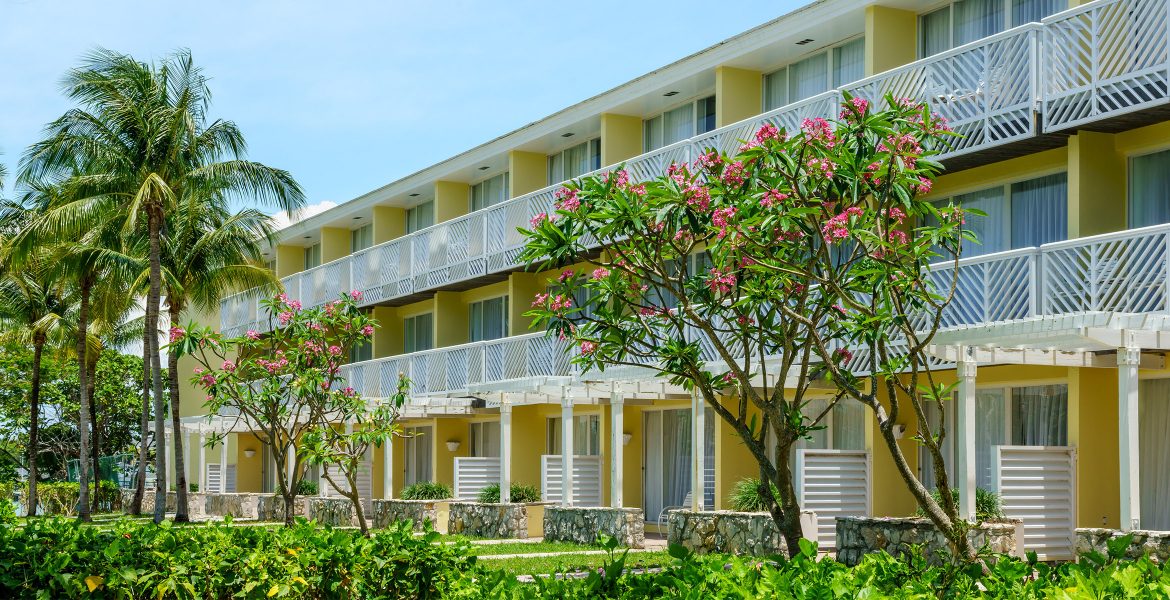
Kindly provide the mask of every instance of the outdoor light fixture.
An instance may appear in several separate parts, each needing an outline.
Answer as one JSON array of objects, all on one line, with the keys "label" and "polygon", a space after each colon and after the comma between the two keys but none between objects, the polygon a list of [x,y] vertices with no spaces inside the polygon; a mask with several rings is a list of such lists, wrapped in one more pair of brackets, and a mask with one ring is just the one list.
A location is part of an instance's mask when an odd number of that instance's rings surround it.
[{"label": "outdoor light fixture", "polygon": [[622,440],[623,446],[625,446],[629,444],[632,438],[632,434],[627,432],[623,432],[622,436]]},{"label": "outdoor light fixture", "polygon": [[244,452],[244,456],[247,458],[253,458],[255,455],[255,450],[253,449],[245,449]]},{"label": "outdoor light fixture", "polygon": [[676,95],[680,93],[677,91],[670,91],[663,94],[663,96],[667,97],[671,97]]},{"label": "outdoor light fixture", "polygon": [[562,134],[561,133],[561,137],[566,138],[571,137],[575,134],[572,132],[567,132]]},{"label": "outdoor light fixture", "polygon": [[359,220],[363,218],[362,216],[357,216],[353,217],[353,220]]},{"label": "outdoor light fixture", "polygon": [[488,166],[482,166],[477,169],[481,171],[487,170],[491,167]]},{"label": "outdoor light fixture", "polygon": [[417,197],[421,194],[419,193],[413,193],[409,194],[409,197]]},{"label": "outdoor light fixture", "polygon": [[796,41],[796,45],[806,45],[814,41],[812,38],[806,38],[797,42]]},{"label": "outdoor light fixture", "polygon": [[451,453],[456,452],[460,448],[461,442],[457,440],[451,440],[446,442],[446,446]]}]

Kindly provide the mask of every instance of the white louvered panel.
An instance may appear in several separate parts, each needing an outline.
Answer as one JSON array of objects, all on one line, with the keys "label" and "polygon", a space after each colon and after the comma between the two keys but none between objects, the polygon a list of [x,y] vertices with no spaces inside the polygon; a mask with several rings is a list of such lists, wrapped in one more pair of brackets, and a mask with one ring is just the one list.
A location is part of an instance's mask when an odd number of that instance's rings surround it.
[{"label": "white louvered panel", "polygon": [[1022,520],[1024,531],[1023,551],[1035,551],[1041,560],[1064,560],[1074,558],[1075,498],[1076,483],[1075,472],[1075,449],[1067,447],[1013,446],[997,446],[997,484],[1006,517]]},{"label": "white louvered panel", "polygon": [[221,489],[222,476],[221,465],[218,463],[207,463],[205,479],[207,489],[200,489],[199,492],[219,492]]},{"label": "white louvered panel", "polygon": [[500,480],[500,462],[498,457],[456,457],[454,461],[454,494],[457,499],[475,501],[482,490],[490,484],[498,484]]},{"label": "white louvered panel", "polygon": [[[573,459],[573,506],[602,506],[601,484],[602,472],[602,462],[600,456],[575,455]],[[562,472],[562,456],[558,455],[542,455],[541,462],[542,479],[541,486],[541,500],[560,503],[563,499]]]},{"label": "white louvered panel", "polygon": [[226,493],[237,493],[237,464],[228,464],[226,470]]},{"label": "white louvered panel", "polygon": [[870,490],[870,463],[868,453],[860,451],[822,450],[801,449],[797,453],[798,490],[802,509],[815,512],[817,516],[818,526],[817,536],[823,549],[836,548],[836,518],[843,516],[867,516],[871,513]]}]

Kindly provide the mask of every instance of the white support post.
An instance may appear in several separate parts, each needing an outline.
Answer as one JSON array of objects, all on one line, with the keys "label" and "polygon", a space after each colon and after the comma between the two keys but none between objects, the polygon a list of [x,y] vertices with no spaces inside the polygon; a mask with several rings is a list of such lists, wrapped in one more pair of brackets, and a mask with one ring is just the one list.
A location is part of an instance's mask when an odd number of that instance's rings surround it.
[{"label": "white support post", "polygon": [[192,477],[193,472],[198,473],[195,469],[193,462],[193,454],[194,450],[192,446],[196,444],[192,440],[198,440],[198,434],[193,431],[186,433],[184,448],[184,472],[186,481],[190,484],[193,481],[200,484],[199,491],[206,491],[202,485],[202,480],[198,477]]},{"label": "white support post", "polygon": [[697,391],[692,391],[692,438],[693,468],[691,492],[692,496],[692,511],[704,511],[705,492],[704,487],[705,480],[704,458],[704,413],[701,399]]},{"label": "white support post", "polygon": [[225,433],[221,439],[220,450],[220,486],[219,493],[223,494],[227,492],[227,463],[228,459],[227,442],[227,434]]},{"label": "white support post", "polygon": [[976,516],[975,498],[976,494],[976,423],[976,363],[967,357],[965,348],[960,348],[957,366],[959,381],[956,412],[957,446],[956,474],[959,496],[959,518],[973,521]]},{"label": "white support post", "polygon": [[612,508],[623,508],[623,457],[624,435],[624,395],[615,392],[611,397],[611,439],[612,449],[610,483],[611,503]]},{"label": "white support post", "polygon": [[172,437],[175,434],[169,429],[165,429],[163,436],[164,449],[163,449],[166,473],[166,479],[170,485],[177,485],[177,480],[175,476],[174,453],[167,451],[173,448]]},{"label": "white support post", "polygon": [[393,437],[385,441],[382,447],[383,451],[383,466],[382,470],[383,480],[383,487],[382,492],[384,501],[392,499],[393,489]]},{"label": "white support post", "polygon": [[564,395],[562,401],[562,506],[570,508],[573,504],[573,451],[574,447],[573,432],[573,404],[571,395]]},{"label": "white support post", "polygon": [[509,399],[504,398],[501,403],[500,413],[500,503],[510,503],[511,465],[512,406]]},{"label": "white support post", "polygon": [[[207,473],[206,464],[206,437],[201,428],[197,435],[199,454],[199,477],[195,479],[197,480],[200,492],[208,492],[206,477]],[[187,482],[191,482],[190,477]]]},{"label": "white support post", "polygon": [[1138,427],[1139,401],[1139,385],[1138,372],[1140,361],[1140,349],[1134,348],[1118,349],[1119,444],[1120,474],[1120,526],[1123,531],[1127,531],[1140,529],[1139,431]]}]

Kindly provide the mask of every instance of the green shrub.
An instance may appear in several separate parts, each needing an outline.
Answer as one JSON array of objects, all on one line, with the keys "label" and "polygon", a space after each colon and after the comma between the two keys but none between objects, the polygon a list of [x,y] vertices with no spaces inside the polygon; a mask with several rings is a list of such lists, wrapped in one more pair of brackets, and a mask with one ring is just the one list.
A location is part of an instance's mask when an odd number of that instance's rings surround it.
[{"label": "green shrub", "polygon": [[189,486],[189,492],[192,493],[198,493],[199,491],[199,484],[196,482],[191,482],[187,485]]},{"label": "green shrub", "polygon": [[[539,502],[541,497],[539,488],[529,485],[525,485],[517,483],[510,483],[510,502],[515,503],[524,503]],[[500,487],[498,483],[493,483],[483,488],[477,497],[477,501],[481,503],[500,503]]]},{"label": "green shrub", "polygon": [[299,483],[297,491],[297,494],[303,496],[316,496],[319,492],[318,483],[303,479]]},{"label": "green shrub", "polygon": [[[729,500],[731,506],[733,510],[745,512],[763,512],[768,510],[763,498],[760,493],[760,478],[746,478],[739,481],[733,486]],[[779,493],[776,487],[771,485],[773,496],[778,497]]]},{"label": "green shrub", "polygon": [[[995,520],[1004,518],[1001,496],[996,492],[977,487],[976,492],[976,521],[983,521]],[[934,500],[941,503],[941,494],[937,488],[930,492]],[[957,506],[959,502],[959,491],[955,488],[951,488],[952,496]],[[915,515],[922,517],[926,513],[919,507]]]},{"label": "green shrub", "polygon": [[[73,516],[77,514],[80,487],[78,482],[40,482],[37,487],[38,503],[37,514],[44,516],[60,515],[65,516]],[[100,510],[108,512],[121,510],[121,492],[117,485],[109,481],[100,481],[95,490],[94,483],[90,484],[91,503],[96,497]],[[22,491],[22,497],[27,498],[27,485]]]},{"label": "green shrub", "polygon": [[6,496],[0,496],[0,524],[6,524],[15,523],[17,519],[15,501]]},{"label": "green shrub", "polygon": [[453,498],[453,493],[450,487],[446,484],[435,482],[419,482],[405,487],[401,493],[401,499],[408,500],[443,500]]}]

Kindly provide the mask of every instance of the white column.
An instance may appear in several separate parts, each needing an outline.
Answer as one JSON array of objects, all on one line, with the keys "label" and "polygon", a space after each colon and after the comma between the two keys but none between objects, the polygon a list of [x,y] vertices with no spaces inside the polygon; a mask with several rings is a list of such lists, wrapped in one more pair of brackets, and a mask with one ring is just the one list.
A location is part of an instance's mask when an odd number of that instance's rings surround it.
[{"label": "white column", "polygon": [[624,395],[615,392],[611,397],[611,441],[612,447],[610,483],[611,503],[612,508],[621,508],[623,504],[623,457],[624,435]]},{"label": "white column", "polygon": [[227,436],[226,432],[221,440],[220,449],[220,493],[226,493],[227,489],[226,480],[227,476],[228,452]]},{"label": "white column", "polygon": [[202,481],[197,477],[192,477],[192,472],[196,467],[193,460],[193,454],[194,450],[192,446],[198,443],[199,438],[197,432],[188,432],[185,437],[184,452],[185,456],[184,467],[185,478],[188,483],[195,482],[200,484],[199,492],[206,491],[202,486]]},{"label": "white column", "polygon": [[704,419],[703,401],[697,392],[692,391],[692,448],[693,456],[692,493],[692,510],[699,511],[704,510],[704,501],[705,497],[704,490],[705,477],[704,460]]},{"label": "white column", "polygon": [[956,414],[957,455],[955,472],[959,494],[959,517],[974,521],[976,514],[975,498],[977,482],[976,477],[976,424],[976,363],[966,357],[966,348],[960,348],[957,369],[959,380]]},{"label": "white column", "polygon": [[166,450],[173,449],[172,436],[175,434],[169,429],[165,429],[163,437],[166,472],[166,479],[169,485],[177,485],[177,479],[175,476],[174,453]]},{"label": "white column", "polygon": [[[206,477],[207,472],[206,465],[206,447],[205,445],[206,437],[201,429],[197,435],[199,455],[199,476],[194,480],[198,482],[200,492],[208,492]],[[188,478],[189,483],[192,478]]]},{"label": "white column", "polygon": [[296,452],[295,444],[290,444],[287,455],[286,478],[289,485],[292,485],[292,481],[295,468]]},{"label": "white column", "polygon": [[384,441],[383,448],[383,467],[382,471],[383,477],[383,499],[387,500],[392,499],[393,487],[393,437]]},{"label": "white column", "polygon": [[1138,406],[1139,398],[1138,370],[1140,362],[1140,350],[1136,348],[1118,349],[1119,439],[1120,479],[1120,526],[1123,531],[1140,529],[1139,452]]},{"label": "white column", "polygon": [[571,396],[565,395],[562,399],[562,506],[569,507],[573,505],[573,450],[574,446],[573,433],[573,405]]},{"label": "white column", "polygon": [[505,399],[501,401],[500,412],[500,503],[510,503],[511,463],[512,410],[509,400]]}]

